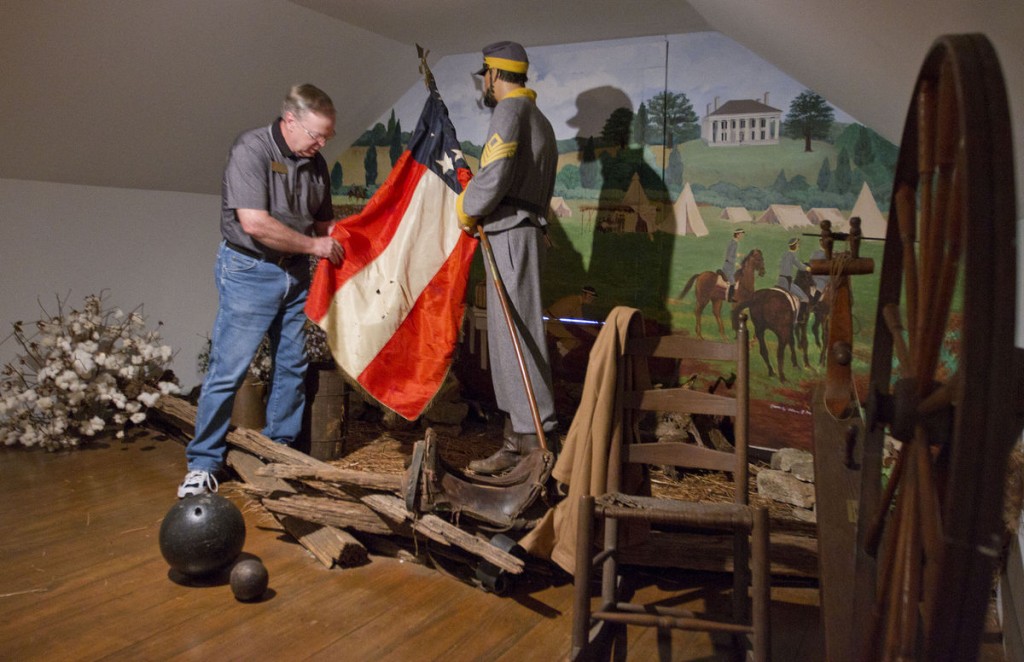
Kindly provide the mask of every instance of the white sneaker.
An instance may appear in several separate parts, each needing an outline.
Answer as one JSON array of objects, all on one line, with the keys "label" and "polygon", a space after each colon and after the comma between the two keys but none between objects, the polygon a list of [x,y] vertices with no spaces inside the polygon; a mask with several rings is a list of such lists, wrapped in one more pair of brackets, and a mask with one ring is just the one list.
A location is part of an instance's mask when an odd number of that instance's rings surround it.
[{"label": "white sneaker", "polygon": [[177,491],[178,498],[183,498],[189,496],[197,496],[209,493],[215,493],[218,489],[218,481],[212,473],[204,470],[190,470],[179,487]]}]

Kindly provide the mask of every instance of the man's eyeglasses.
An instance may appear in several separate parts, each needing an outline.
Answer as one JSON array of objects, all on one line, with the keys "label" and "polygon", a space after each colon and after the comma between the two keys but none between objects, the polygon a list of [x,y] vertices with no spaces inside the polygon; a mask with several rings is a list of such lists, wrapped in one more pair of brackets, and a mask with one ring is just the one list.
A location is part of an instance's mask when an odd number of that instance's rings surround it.
[{"label": "man's eyeglasses", "polygon": [[321,134],[313,132],[308,129],[295,117],[295,121],[309,137],[311,139],[317,142],[325,144],[334,137],[334,133],[325,136]]}]

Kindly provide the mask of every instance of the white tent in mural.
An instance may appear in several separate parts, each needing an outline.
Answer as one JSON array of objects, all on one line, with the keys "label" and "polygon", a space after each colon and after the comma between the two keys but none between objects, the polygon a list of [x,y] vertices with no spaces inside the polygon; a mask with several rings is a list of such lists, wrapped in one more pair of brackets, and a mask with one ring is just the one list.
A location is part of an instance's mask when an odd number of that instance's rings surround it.
[{"label": "white tent in mural", "polygon": [[744,207],[727,207],[722,210],[720,217],[722,219],[734,222],[748,222],[753,220],[748,210]]},{"label": "white tent in mural", "polygon": [[692,235],[700,237],[708,235],[708,231],[695,200],[689,183],[687,181],[682,192],[672,207],[674,227],[664,227],[659,229],[681,236]]},{"label": "white tent in mural", "polygon": [[789,228],[805,226],[810,226],[811,224],[800,205],[791,205],[773,204],[754,222],[759,223],[765,223],[779,225],[785,228]]},{"label": "white tent in mural", "polygon": [[880,211],[868,185],[865,181],[853,208],[850,217],[858,216],[861,220],[861,229],[863,237],[882,238],[886,237],[887,219]]},{"label": "white tent in mural", "polygon": [[831,222],[833,230],[845,229],[848,223],[840,211],[836,208],[812,208],[807,213],[807,217],[810,222],[815,225],[820,225],[821,220],[827,220]]}]

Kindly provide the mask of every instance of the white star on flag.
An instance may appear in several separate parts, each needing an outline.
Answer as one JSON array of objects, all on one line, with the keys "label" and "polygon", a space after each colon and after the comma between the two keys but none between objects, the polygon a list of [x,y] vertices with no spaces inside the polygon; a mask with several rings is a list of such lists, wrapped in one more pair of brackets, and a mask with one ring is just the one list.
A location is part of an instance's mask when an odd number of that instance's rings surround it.
[{"label": "white star on flag", "polygon": [[454,164],[451,158],[447,152],[444,152],[441,159],[436,160],[436,163],[442,168],[442,173],[446,173],[454,170]]}]

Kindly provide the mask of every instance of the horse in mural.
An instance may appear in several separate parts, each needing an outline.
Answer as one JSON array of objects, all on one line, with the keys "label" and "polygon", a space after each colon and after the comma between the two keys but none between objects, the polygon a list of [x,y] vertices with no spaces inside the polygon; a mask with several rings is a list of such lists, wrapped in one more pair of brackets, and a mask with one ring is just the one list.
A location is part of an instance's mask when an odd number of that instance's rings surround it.
[{"label": "horse in mural", "polygon": [[[696,299],[695,315],[696,321],[695,329],[697,337],[703,339],[702,330],[702,312],[710,301],[713,313],[718,325],[720,336],[725,337],[725,331],[721,313],[722,306],[727,296],[728,286],[723,275],[715,271],[704,271],[692,276],[685,285],[678,298],[682,300],[693,287]],[[765,275],[765,266],[762,251],[756,248],[750,251],[742,258],[735,274],[736,285],[734,295],[736,306],[745,301],[755,292],[755,277]]]},{"label": "horse in mural", "polygon": [[795,283],[811,296],[811,301],[808,305],[809,309],[805,323],[810,323],[810,332],[819,350],[819,365],[824,365],[826,360],[828,336],[828,323],[830,311],[832,291],[831,281],[827,284],[824,290],[813,294],[814,283],[811,274],[807,272],[799,272],[796,277]]},{"label": "horse in mural", "polygon": [[801,306],[796,297],[780,288],[773,287],[756,290],[749,299],[736,305],[731,313],[734,329],[738,326],[739,316],[744,310],[748,311],[759,346],[760,353],[768,369],[769,378],[776,375],[768,353],[765,336],[769,330],[777,337],[777,351],[776,361],[780,383],[787,381],[784,373],[785,353],[787,348],[791,350],[793,367],[799,369],[797,357],[797,349],[802,350],[804,366],[809,367],[806,329],[808,317],[808,306]]}]

